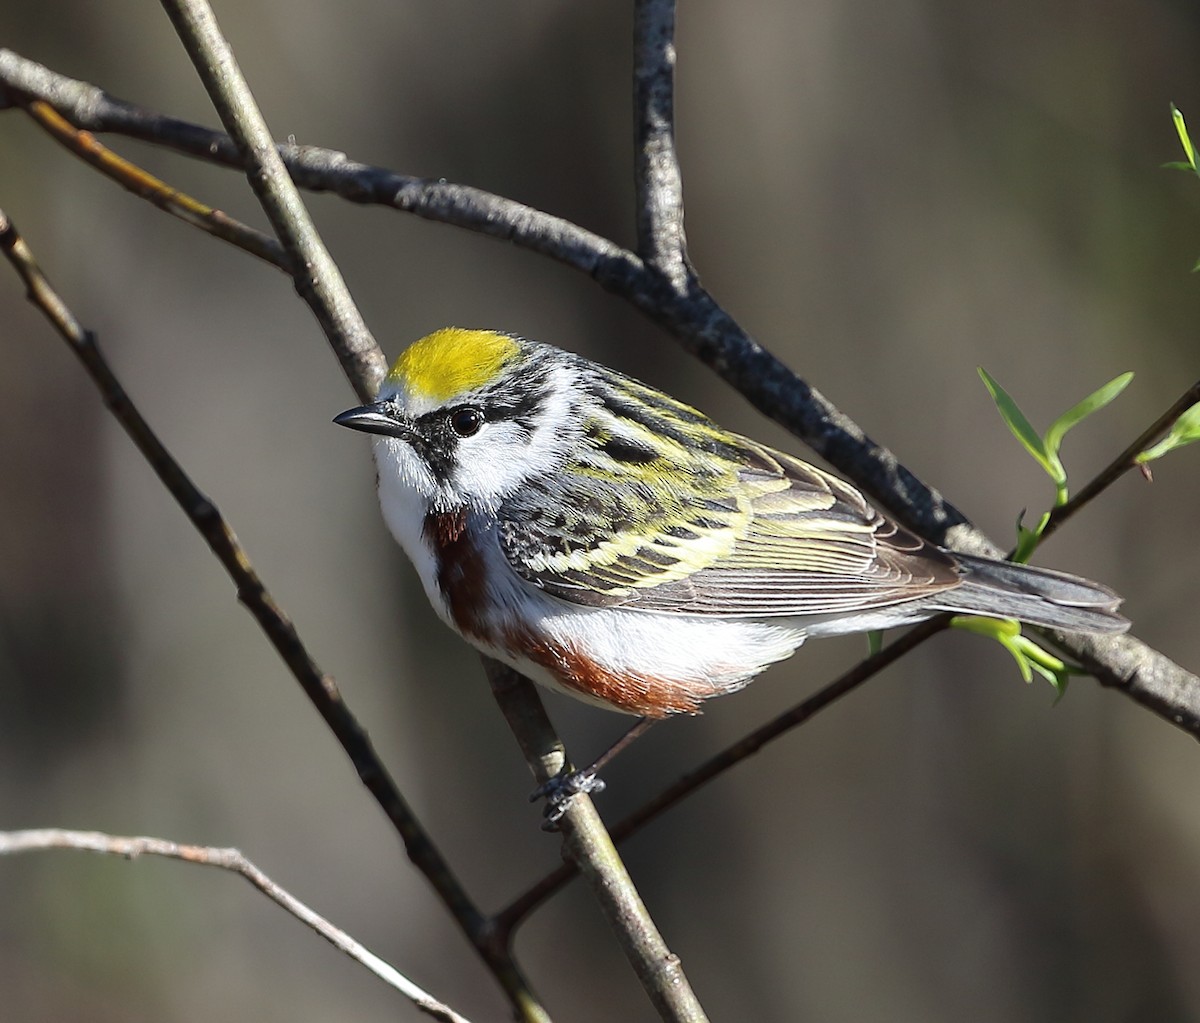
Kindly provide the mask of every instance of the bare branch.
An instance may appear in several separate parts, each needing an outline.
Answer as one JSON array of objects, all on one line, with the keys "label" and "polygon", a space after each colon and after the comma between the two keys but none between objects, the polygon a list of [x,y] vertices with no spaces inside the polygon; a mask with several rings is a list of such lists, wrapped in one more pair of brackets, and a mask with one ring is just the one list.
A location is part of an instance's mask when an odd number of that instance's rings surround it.
[{"label": "bare branch", "polygon": [[[663,1020],[699,1023],[708,1019],[684,975],[679,959],[667,947],[632,882],[590,798],[582,794],[570,799],[563,818],[564,854],[589,885],[635,971]],[[513,712],[524,714],[521,721],[508,720],[539,785],[547,782],[566,766],[564,751],[539,701],[519,701],[511,698],[514,691],[532,689],[533,683],[508,667],[488,658],[484,661],[488,679],[507,718]],[[516,921],[494,918],[500,933],[507,935]]]},{"label": "bare branch", "polygon": [[[516,244],[579,270],[618,294],[645,271],[639,257],[604,238],[563,219],[484,190],[450,182],[422,179],[350,160],[344,152],[320,147],[278,142],[277,149],[296,186],[315,192],[330,192],[357,204],[384,206]],[[115,98],[91,84],[69,78],[0,47],[0,100],[7,88],[11,105],[27,105],[30,98],[42,98],[78,127],[95,132],[111,132],[159,145],[210,163],[241,170],[244,164],[232,139],[227,134],[163,115]]]},{"label": "bare branch", "polygon": [[1064,523],[1127,472],[1137,466],[1137,458],[1151,443],[1168,430],[1183,413],[1200,401],[1200,380],[1191,386],[1160,416],[1099,474],[1065,503],[1054,508],[1041,534],[1043,540],[1061,527]]},{"label": "bare branch", "polygon": [[132,860],[144,855],[158,856],[225,870],[239,875],[294,917],[312,929],[332,945],[409,999],[418,1009],[445,1023],[471,1023],[416,985],[344,931],[332,924],[272,880],[236,848],[220,848],[183,844],[153,837],[121,837],[98,832],[58,829],[31,829],[0,833],[0,856],[24,852],[67,849],[117,856]]},{"label": "bare branch", "polygon": [[286,254],[278,241],[172,187],[98,142],[91,133],[78,130],[45,101],[35,99],[25,107],[32,119],[71,152],[132,193],[185,222],[234,245],[287,272],[288,262]]},{"label": "bare branch", "polygon": [[208,4],[199,0],[162,0],[164,5],[225,127],[235,141],[248,180],[291,261],[290,268],[297,292],[313,311],[359,397],[366,401],[374,396],[385,370],[383,355],[351,297],[339,269],[320,238],[308,212],[284,166],[263,117]]},{"label": "bare branch", "polygon": [[675,291],[684,291],[692,274],[687,263],[682,181],[674,139],[675,0],[637,0],[635,7],[634,48],[634,86],[637,224],[638,251],[647,265],[665,277]]}]

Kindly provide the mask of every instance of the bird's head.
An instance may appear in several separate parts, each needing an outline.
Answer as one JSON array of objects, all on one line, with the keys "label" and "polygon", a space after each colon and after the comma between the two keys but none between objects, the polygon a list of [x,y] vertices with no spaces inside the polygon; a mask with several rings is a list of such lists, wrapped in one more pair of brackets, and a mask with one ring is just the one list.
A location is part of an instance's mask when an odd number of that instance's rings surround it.
[{"label": "bird's head", "polygon": [[578,371],[568,353],[512,335],[494,331],[444,328],[415,341],[396,359],[374,402],[341,413],[334,423],[376,435],[376,456],[382,474],[387,468],[397,473],[403,484],[423,496],[435,511],[466,507],[493,508],[532,476],[554,471],[564,460],[579,426],[572,395]]}]

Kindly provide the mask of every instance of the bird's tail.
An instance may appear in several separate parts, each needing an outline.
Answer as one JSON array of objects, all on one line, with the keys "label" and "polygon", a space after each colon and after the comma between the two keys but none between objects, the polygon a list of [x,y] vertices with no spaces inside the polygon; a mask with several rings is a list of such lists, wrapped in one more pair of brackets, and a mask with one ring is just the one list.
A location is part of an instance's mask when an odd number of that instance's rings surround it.
[{"label": "bird's tail", "polygon": [[1016,619],[1029,624],[1062,630],[1101,633],[1119,633],[1128,629],[1130,622],[1116,611],[1122,599],[1108,587],[1074,575],[1008,562],[955,554],[965,572],[961,585],[945,593],[941,610]]}]

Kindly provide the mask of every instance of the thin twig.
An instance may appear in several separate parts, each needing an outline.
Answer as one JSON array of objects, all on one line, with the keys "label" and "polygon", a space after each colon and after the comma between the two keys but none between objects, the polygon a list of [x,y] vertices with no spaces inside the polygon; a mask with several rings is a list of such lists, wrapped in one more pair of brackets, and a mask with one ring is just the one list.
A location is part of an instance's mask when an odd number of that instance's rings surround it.
[{"label": "thin twig", "polygon": [[[334,678],[323,671],[308,651],[289,618],[277,604],[251,564],[250,559],[217,507],[197,488],[139,412],[106,361],[92,332],[85,330],[39,268],[27,245],[0,209],[0,248],[26,284],[28,295],[81,360],[108,407],[234,581],[239,601],[247,608],[348,755],[360,778],[401,836],[410,859],[426,877],[470,937],[483,945],[489,924],[470,899],[391,778],[365,732],[344,701]],[[495,952],[496,968],[508,968],[503,948]]]},{"label": "thin twig", "polygon": [[0,856],[32,851],[68,849],[118,856],[132,860],[144,855],[157,856],[216,868],[238,874],[291,915],[306,925],[339,950],[409,999],[418,1009],[445,1023],[471,1023],[463,1017],[410,981],[392,966],[281,887],[237,849],[189,845],[152,837],[126,837],[97,832],[53,828],[0,832]]},{"label": "thin twig", "polygon": [[353,300],[337,266],[324,245],[295,186],[286,171],[264,119],[226,40],[221,34],[210,6],[201,0],[161,0],[225,128],[236,143],[246,177],[290,259],[290,269],[297,292],[313,312],[361,400],[373,398],[385,371],[383,356]]},{"label": "thin twig", "polygon": [[1196,381],[1170,407],[1149,426],[1119,455],[1094,478],[1065,503],[1052,509],[1048,520],[1040,535],[1039,543],[1054,532],[1073,516],[1126,473],[1137,466],[1137,457],[1162,434],[1166,433],[1180,416],[1200,400],[1200,381]]},{"label": "thin twig", "polygon": [[243,249],[286,272],[288,265],[286,254],[277,240],[174,188],[101,144],[91,133],[78,130],[45,101],[35,99],[25,107],[31,118],[67,149],[129,191],[188,224]]}]

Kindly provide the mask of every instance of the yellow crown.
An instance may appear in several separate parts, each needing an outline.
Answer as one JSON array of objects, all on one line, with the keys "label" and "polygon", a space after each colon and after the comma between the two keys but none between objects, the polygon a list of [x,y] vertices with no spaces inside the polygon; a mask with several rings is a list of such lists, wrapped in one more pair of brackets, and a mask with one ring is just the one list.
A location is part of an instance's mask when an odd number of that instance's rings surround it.
[{"label": "yellow crown", "polygon": [[388,384],[406,389],[411,394],[441,402],[455,395],[477,388],[493,378],[518,351],[518,344],[512,337],[498,332],[450,327],[436,331],[414,342],[396,360],[387,377]]}]

